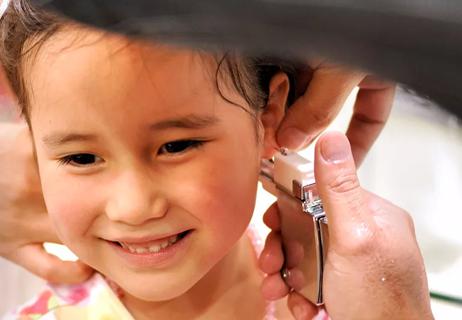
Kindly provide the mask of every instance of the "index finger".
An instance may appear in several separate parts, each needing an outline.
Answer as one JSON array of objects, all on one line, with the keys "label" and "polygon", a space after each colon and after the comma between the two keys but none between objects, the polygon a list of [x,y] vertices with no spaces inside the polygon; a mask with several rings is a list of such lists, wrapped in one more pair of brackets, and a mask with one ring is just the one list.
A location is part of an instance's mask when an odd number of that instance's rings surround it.
[{"label": "index finger", "polygon": [[41,244],[30,244],[17,249],[11,257],[11,260],[43,279],[52,283],[61,283],[72,284],[79,283],[89,278],[94,271],[88,266],[79,261],[72,262],[70,261],[63,261],[56,257],[46,252]]},{"label": "index finger", "polygon": [[277,201],[270,206],[264,214],[263,219],[264,222],[267,227],[274,231],[279,231],[280,229],[280,219],[278,210],[278,206]]},{"label": "index finger", "polygon": [[342,107],[350,93],[361,81],[364,77],[363,72],[353,71],[343,67],[337,66],[322,65],[314,70],[312,78],[304,94],[298,98],[288,110],[277,132],[277,140],[279,145],[291,149],[298,149],[307,145],[316,138],[316,136],[326,128],[336,116]]},{"label": "index finger", "polygon": [[352,117],[346,135],[350,142],[356,166],[360,165],[383,128],[388,118],[392,107],[395,91],[395,85],[387,82],[378,80],[373,77],[368,76],[361,82],[354,107]]}]

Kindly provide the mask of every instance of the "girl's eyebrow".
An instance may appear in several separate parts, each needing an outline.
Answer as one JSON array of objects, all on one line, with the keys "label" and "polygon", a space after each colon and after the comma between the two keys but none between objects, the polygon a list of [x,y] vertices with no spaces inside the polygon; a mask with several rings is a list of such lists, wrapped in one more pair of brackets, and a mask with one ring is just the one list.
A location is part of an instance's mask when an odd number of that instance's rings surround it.
[{"label": "girl's eyebrow", "polygon": [[[216,125],[220,121],[216,116],[204,115],[195,115],[194,114],[185,116],[163,120],[155,123],[149,126],[149,130],[163,130],[171,128],[194,129],[200,129]],[[60,146],[70,142],[96,141],[99,138],[93,134],[57,132],[45,136],[41,139],[47,147],[52,148]]]},{"label": "girl's eyebrow", "polygon": [[97,140],[97,136],[92,134],[69,133],[63,132],[56,132],[58,133],[53,133],[46,136],[42,138],[43,143],[48,147],[50,148],[57,147],[64,144],[71,142],[84,141],[93,141]]},{"label": "girl's eyebrow", "polygon": [[196,129],[200,129],[211,126],[215,125],[220,121],[216,116],[191,114],[191,115],[184,116],[176,118],[168,119],[160,121],[151,125],[150,128],[152,130],[163,130],[171,128]]}]

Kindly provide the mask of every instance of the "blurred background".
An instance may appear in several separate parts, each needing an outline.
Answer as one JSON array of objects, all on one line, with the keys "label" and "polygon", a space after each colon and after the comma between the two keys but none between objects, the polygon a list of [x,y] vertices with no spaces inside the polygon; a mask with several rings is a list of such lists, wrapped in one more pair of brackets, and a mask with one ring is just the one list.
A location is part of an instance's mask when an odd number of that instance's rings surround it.
[{"label": "blurred background", "polygon": [[[360,169],[359,174],[363,186],[407,210],[414,218],[417,235],[425,260],[430,288],[434,297],[432,301],[435,319],[462,319],[462,165],[462,125],[455,117],[442,111],[428,101],[414,96],[405,89],[398,88],[392,112],[386,127]],[[44,285],[43,281],[0,257],[0,315],[29,299]],[[7,88],[0,86],[0,121],[19,121]],[[267,232],[261,221],[261,217],[266,209],[275,199],[259,187],[253,223],[262,229],[263,233]],[[356,91],[348,100],[345,108],[329,129],[345,131],[352,111],[352,104]],[[313,148],[311,147],[301,153],[312,159]],[[50,249],[62,255],[67,255],[60,247]]]}]

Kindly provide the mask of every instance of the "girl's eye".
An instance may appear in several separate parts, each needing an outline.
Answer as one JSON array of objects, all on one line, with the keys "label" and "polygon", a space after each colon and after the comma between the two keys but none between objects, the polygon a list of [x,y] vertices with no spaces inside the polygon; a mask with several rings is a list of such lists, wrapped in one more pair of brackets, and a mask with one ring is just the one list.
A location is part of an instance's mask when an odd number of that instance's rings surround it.
[{"label": "girl's eye", "polygon": [[87,166],[92,165],[101,160],[100,158],[92,154],[83,153],[81,154],[77,154],[66,156],[60,159],[59,160],[60,164],[64,164],[65,165],[70,164],[76,166]]},{"label": "girl's eye", "polygon": [[161,146],[159,150],[159,154],[176,154],[184,152],[189,149],[193,148],[197,148],[204,144],[204,141],[194,140],[177,140],[179,141],[175,141],[167,143]]}]

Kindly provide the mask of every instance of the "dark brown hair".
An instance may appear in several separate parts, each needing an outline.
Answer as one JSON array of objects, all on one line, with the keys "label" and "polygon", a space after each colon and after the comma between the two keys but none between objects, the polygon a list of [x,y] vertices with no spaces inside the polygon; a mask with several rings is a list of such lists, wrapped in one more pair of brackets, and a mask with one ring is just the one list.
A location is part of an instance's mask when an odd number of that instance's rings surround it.
[{"label": "dark brown hair", "polygon": [[[65,25],[69,23],[76,23],[32,5],[26,0],[11,0],[9,6],[0,21],[0,61],[3,66],[22,113],[29,123],[30,103],[24,76],[24,58],[36,54],[42,45]],[[300,65],[292,62],[267,56],[251,56],[230,52],[226,53],[218,55],[216,60],[217,64],[215,75],[217,88],[223,98],[231,102],[221,93],[220,86],[221,80],[231,84],[246,101],[255,112],[264,107],[268,98],[269,81],[277,72],[282,71],[288,74],[292,89],[289,94],[289,102],[295,98],[295,79]]]}]

